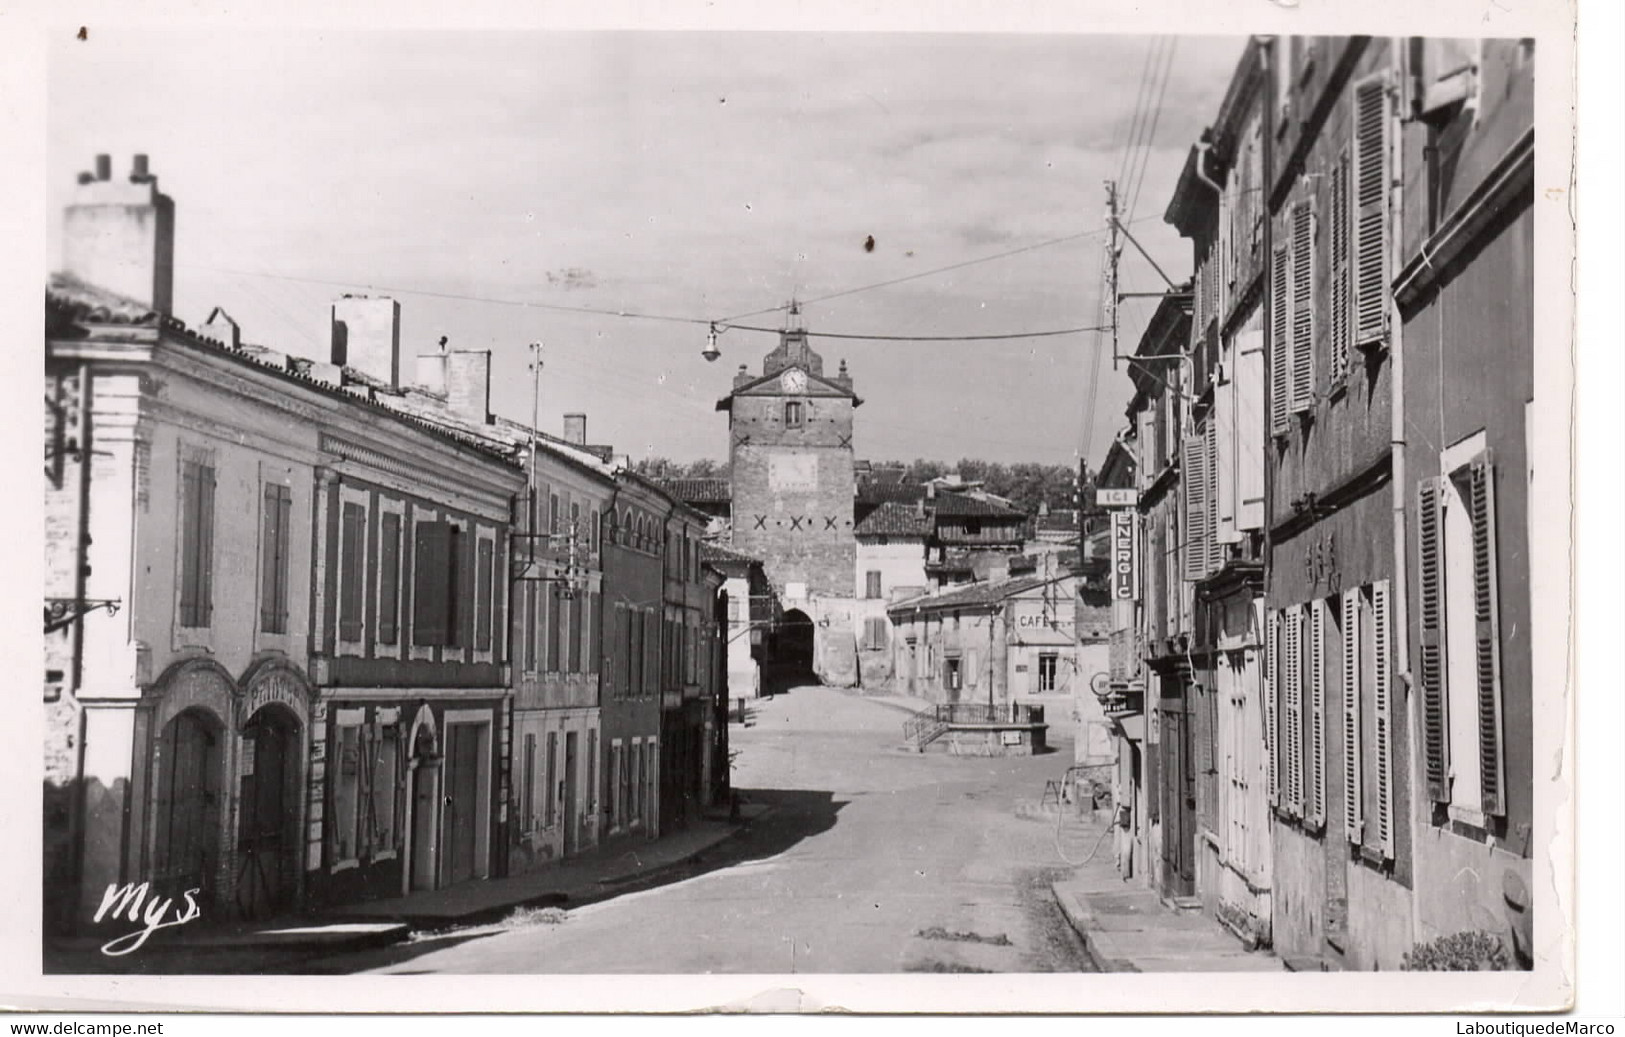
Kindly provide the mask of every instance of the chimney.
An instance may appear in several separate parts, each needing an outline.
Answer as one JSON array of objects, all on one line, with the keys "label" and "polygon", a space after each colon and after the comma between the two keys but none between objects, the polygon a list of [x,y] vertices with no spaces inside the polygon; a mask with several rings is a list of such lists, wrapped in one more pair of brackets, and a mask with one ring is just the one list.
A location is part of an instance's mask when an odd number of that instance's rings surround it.
[{"label": "chimney", "polygon": [[418,355],[416,363],[416,384],[433,392],[444,394],[446,390],[446,369],[447,361],[446,354],[447,336],[440,336],[438,352]]},{"label": "chimney", "polygon": [[451,351],[445,355],[445,388],[448,409],[456,416],[476,424],[490,424],[491,418],[489,407],[490,393],[491,351]]},{"label": "chimney", "polygon": [[240,329],[236,321],[221,307],[216,307],[200,330],[207,337],[218,340],[230,348],[237,349],[241,347]]},{"label": "chimney", "polygon": [[172,311],[174,228],[174,202],[158,191],[156,178],[148,173],[146,156],[137,156],[127,182],[112,179],[110,155],[97,155],[94,174],[80,174],[73,197],[64,214],[63,261],[65,272],[85,283],[125,296],[167,316]]},{"label": "chimney", "polygon": [[563,438],[569,443],[579,446],[585,446],[587,442],[586,433],[587,416],[583,413],[566,413],[563,418]]},{"label": "chimney", "polygon": [[346,295],[332,303],[331,311],[331,360],[333,364],[354,369],[391,387],[400,387],[399,303],[391,298]]}]

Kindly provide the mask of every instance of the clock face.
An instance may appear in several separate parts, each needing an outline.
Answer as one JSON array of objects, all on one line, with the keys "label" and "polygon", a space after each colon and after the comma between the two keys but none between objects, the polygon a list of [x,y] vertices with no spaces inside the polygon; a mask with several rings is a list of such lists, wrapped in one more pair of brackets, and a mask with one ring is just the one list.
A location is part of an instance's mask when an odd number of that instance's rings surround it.
[{"label": "clock face", "polygon": [[798,369],[791,369],[784,374],[781,383],[785,391],[792,393],[799,393],[805,390],[807,383],[807,378],[804,372]]}]

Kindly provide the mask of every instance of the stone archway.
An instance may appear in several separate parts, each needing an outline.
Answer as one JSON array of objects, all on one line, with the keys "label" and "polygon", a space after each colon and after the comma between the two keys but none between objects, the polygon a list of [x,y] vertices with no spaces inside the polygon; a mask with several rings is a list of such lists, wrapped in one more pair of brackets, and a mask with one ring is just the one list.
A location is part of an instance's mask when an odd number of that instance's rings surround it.
[{"label": "stone archway", "polygon": [[177,896],[188,890],[200,890],[199,903],[218,914],[228,913],[232,873],[226,868],[231,796],[227,775],[234,773],[236,750],[232,724],[237,687],[227,672],[210,659],[193,659],[172,665],[151,687],[143,704],[151,713],[151,740],[141,762],[147,788],[143,842],[144,874],[163,895]]}]

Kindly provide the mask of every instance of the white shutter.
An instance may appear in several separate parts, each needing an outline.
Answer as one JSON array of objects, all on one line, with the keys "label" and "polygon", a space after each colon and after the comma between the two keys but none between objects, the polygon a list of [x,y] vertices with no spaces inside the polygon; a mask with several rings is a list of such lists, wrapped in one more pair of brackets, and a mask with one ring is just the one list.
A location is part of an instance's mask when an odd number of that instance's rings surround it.
[{"label": "white shutter", "polygon": [[1304,800],[1303,761],[1304,756],[1302,675],[1303,643],[1303,606],[1295,605],[1285,610],[1281,665],[1284,690],[1284,721],[1285,789],[1288,809],[1297,816],[1302,816]]},{"label": "white shutter", "polygon": [[1360,647],[1361,590],[1355,589],[1344,593],[1341,598],[1343,742],[1343,784],[1345,833],[1350,843],[1360,844],[1363,833],[1363,809],[1361,779],[1361,670]]},{"label": "white shutter", "polygon": [[1418,585],[1418,664],[1417,679],[1420,695],[1421,743],[1427,792],[1431,802],[1448,802],[1450,797],[1448,703],[1445,664],[1444,553],[1442,506],[1444,487],[1442,478],[1422,479],[1418,486],[1417,561]]},{"label": "white shutter", "polygon": [[1236,471],[1236,526],[1242,530],[1257,530],[1263,526],[1264,460],[1265,340],[1261,329],[1239,334],[1236,344],[1238,358],[1232,380],[1236,388],[1234,422],[1237,430]]},{"label": "white shutter", "polygon": [[1380,581],[1372,586],[1373,680],[1376,732],[1374,747],[1376,753],[1377,823],[1379,846],[1385,859],[1394,858],[1393,713],[1391,678],[1393,668],[1388,581]]},{"label": "white shutter", "polygon": [[1314,276],[1315,264],[1313,207],[1311,201],[1303,201],[1293,207],[1290,215],[1291,257],[1290,289],[1291,295],[1290,408],[1294,413],[1310,410],[1314,401]]},{"label": "white shutter", "polygon": [[1210,537],[1207,525],[1209,517],[1206,437],[1201,432],[1182,441],[1182,469],[1180,474],[1185,503],[1185,517],[1183,563],[1183,579],[1190,581],[1201,580],[1206,574],[1207,558],[1207,544]]},{"label": "white shutter", "polygon": [[1468,512],[1471,525],[1474,592],[1476,675],[1482,803],[1484,813],[1499,816],[1506,813],[1500,660],[1499,649],[1494,470],[1488,451],[1470,464],[1468,472]]},{"label": "white shutter", "polygon": [[1324,599],[1315,599],[1309,606],[1309,670],[1311,685],[1309,690],[1310,734],[1306,766],[1307,775],[1306,820],[1312,825],[1319,827],[1325,824],[1326,796],[1326,748],[1327,744],[1325,706],[1327,673],[1326,652],[1328,611]]},{"label": "white shutter", "polygon": [[1276,248],[1272,257],[1270,303],[1269,387],[1270,426],[1272,435],[1286,435],[1289,429],[1290,327],[1290,290],[1289,250],[1284,246]]},{"label": "white shutter", "polygon": [[1353,292],[1354,344],[1361,346],[1384,343],[1388,332],[1388,212],[1389,168],[1387,79],[1380,73],[1359,81],[1355,87],[1353,138]]},{"label": "white shutter", "polygon": [[1204,523],[1204,547],[1205,555],[1204,576],[1213,575],[1223,566],[1224,550],[1218,540],[1220,513],[1219,497],[1220,491],[1217,422],[1210,416],[1203,438],[1205,450],[1206,503],[1207,513]]},{"label": "white shutter", "polygon": [[1268,800],[1272,807],[1280,803],[1279,733],[1277,722],[1279,714],[1278,691],[1279,653],[1282,619],[1279,611],[1269,611],[1264,626],[1263,697],[1264,745]]},{"label": "white shutter", "polygon": [[1339,382],[1348,374],[1350,336],[1349,235],[1350,231],[1349,190],[1350,159],[1346,152],[1339,157],[1333,169],[1331,185],[1331,280],[1330,293],[1331,313],[1330,370],[1333,385]]},{"label": "white shutter", "polygon": [[1221,544],[1234,543],[1241,538],[1236,526],[1237,480],[1237,431],[1235,421],[1235,400],[1238,389],[1235,368],[1234,342],[1228,342],[1222,352],[1224,378],[1215,388],[1213,418],[1217,450],[1214,467],[1215,497],[1215,541]]}]

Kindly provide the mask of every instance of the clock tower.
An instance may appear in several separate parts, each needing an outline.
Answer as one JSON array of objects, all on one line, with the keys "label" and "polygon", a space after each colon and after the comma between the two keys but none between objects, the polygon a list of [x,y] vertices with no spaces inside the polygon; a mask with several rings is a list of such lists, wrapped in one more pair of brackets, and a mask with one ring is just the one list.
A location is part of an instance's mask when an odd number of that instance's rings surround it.
[{"label": "clock tower", "polygon": [[752,374],[742,364],[731,393],[716,405],[729,414],[733,547],[764,562],[765,573],[787,608],[814,596],[853,598],[856,545],[853,529],[855,489],[853,442],[854,409],[863,402],[855,394],[843,360],[835,376],[825,374],[823,358],[809,347],[806,329],[794,326],[780,333],[779,346],[765,357],[761,374]]}]

